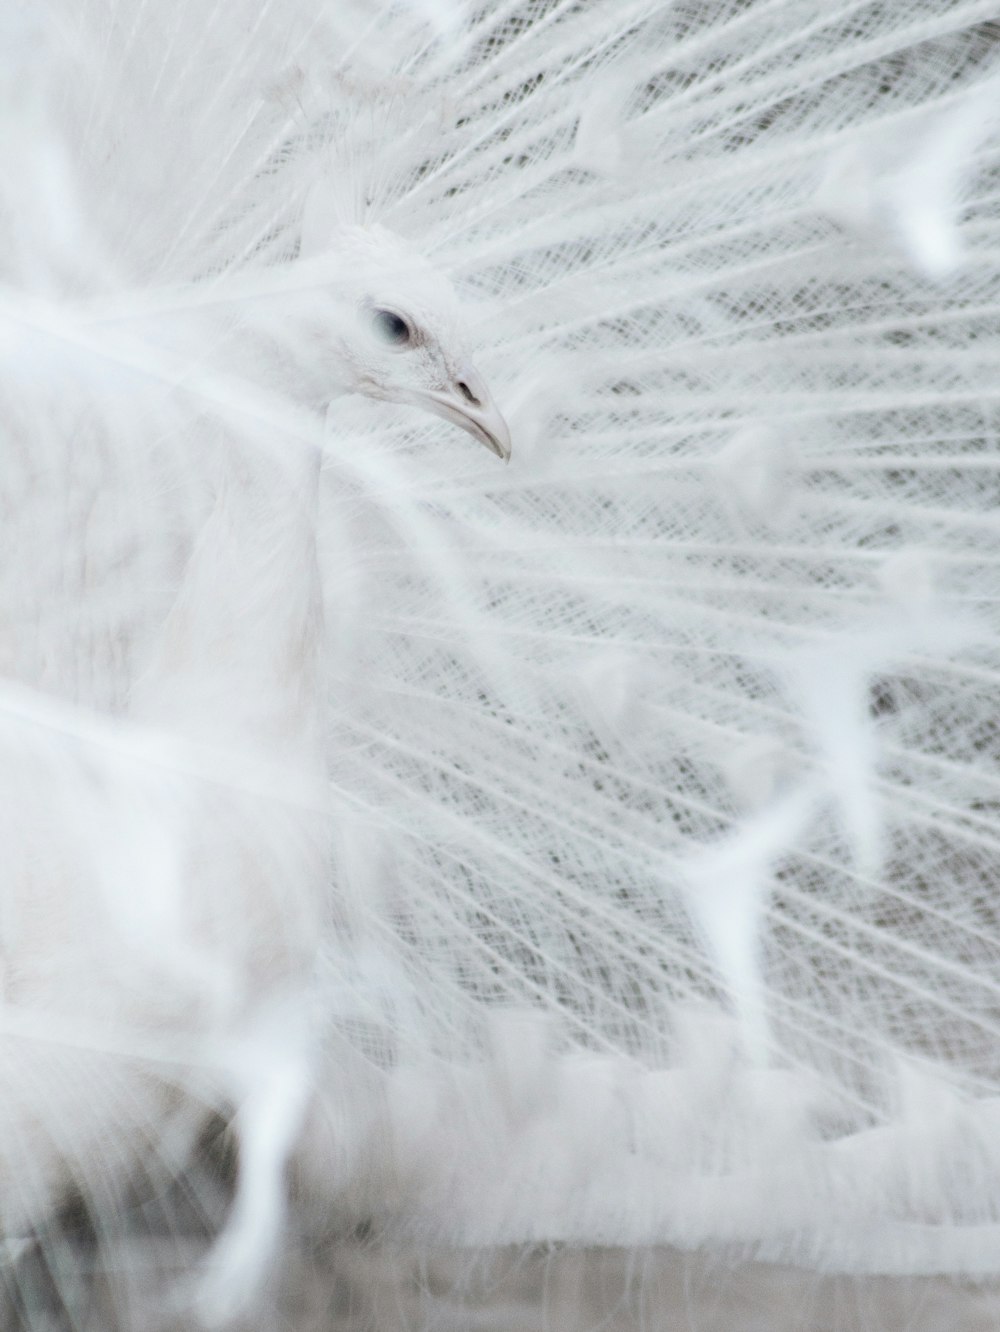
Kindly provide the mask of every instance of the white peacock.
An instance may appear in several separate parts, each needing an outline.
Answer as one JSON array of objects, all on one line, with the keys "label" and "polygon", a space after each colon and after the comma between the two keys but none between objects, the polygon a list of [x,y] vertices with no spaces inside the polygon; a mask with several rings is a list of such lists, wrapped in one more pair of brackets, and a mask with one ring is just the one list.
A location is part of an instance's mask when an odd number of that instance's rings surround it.
[{"label": "white peacock", "polygon": [[[171,1171],[188,1150],[200,1100],[238,1112],[245,1157],[228,1258],[261,1254],[275,1237],[287,1154],[330,1215],[463,1244],[555,1239],[743,1245],[751,1252],[855,1269],[991,1274],[998,1249],[998,807],[997,222],[996,18],[988,3],[737,0],[712,6],[633,0],[503,0],[499,4],[139,6],[83,0],[14,26],[0,58],[3,401],[7,556],[0,567],[5,695],[4,1071],[8,1226],[38,1223],[69,1175],[104,1219],[135,1164],[124,1121]],[[465,427],[513,465],[458,449],[435,415]]]}]

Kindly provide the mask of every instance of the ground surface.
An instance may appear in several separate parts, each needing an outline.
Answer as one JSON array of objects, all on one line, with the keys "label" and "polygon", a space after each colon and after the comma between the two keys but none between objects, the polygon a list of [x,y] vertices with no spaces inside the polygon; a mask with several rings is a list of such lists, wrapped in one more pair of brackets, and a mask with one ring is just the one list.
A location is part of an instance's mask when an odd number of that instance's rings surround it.
[{"label": "ground surface", "polygon": [[[289,1254],[254,1314],[236,1320],[232,1332],[992,1332],[1000,1327],[1000,1285],[975,1288],[939,1279],[845,1278],[758,1264],[725,1265],[716,1257],[661,1251],[640,1254],[609,1250],[419,1256],[381,1250],[364,1244],[340,1242],[328,1248]],[[128,1256],[131,1313],[121,1319],[122,1287],[111,1273],[69,1312],[56,1308],[38,1283],[21,1282],[32,1315],[5,1313],[0,1328],[55,1332],[197,1332],[200,1323],[189,1307],[179,1313],[172,1292],[159,1275],[142,1283],[143,1255],[137,1251]]]},{"label": "ground surface", "polygon": [[1000,1283],[989,1288],[964,1286],[941,1280],[848,1279],[759,1264],[724,1265],[717,1257],[661,1251],[640,1254],[609,1250],[557,1251],[514,1255],[506,1253],[471,1262],[466,1255],[439,1255],[430,1261],[343,1248],[337,1257],[336,1318],[327,1325],[338,1332],[434,1330],[442,1332],[628,1332],[645,1328],[685,1332],[905,1332],[989,1332],[1000,1327]]}]

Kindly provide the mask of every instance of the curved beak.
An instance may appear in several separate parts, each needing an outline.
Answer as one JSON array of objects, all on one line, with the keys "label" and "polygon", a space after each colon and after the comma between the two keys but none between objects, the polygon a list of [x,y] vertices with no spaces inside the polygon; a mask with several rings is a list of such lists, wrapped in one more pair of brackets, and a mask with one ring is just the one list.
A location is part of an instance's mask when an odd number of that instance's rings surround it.
[{"label": "curved beak", "polygon": [[415,390],[407,395],[407,400],[459,426],[481,442],[506,463],[512,454],[509,428],[477,371],[467,365],[449,388],[443,391]]}]

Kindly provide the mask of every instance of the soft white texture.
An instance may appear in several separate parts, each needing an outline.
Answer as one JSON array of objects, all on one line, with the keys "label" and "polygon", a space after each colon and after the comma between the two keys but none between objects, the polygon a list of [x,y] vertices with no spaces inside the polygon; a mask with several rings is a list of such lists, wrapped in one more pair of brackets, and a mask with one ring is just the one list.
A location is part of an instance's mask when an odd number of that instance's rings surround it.
[{"label": "soft white texture", "polygon": [[[998,32],[990,3],[524,1],[483,4],[66,2],[0,16],[0,381],[5,559],[0,564],[3,816],[2,1213],[9,1231],[43,1220],[67,1175],[78,1181],[108,1237],[137,1149],[151,1177],[186,1158],[206,1104],[238,1112],[250,1165],[211,1297],[239,1288],[268,1243],[285,1155],[324,1215],[452,1241],[740,1242],[768,1256],[882,1271],[995,1271],[1000,1251],[1000,792],[998,700]],[[162,668],[151,708],[136,689],[233,461],[294,469],[316,447],[324,451],[318,534],[327,646],[312,727],[290,722],[270,671],[219,652],[196,657],[199,684]],[[336,226],[388,226],[460,284],[482,371],[514,435],[509,468],[440,422],[388,405],[339,397],[324,422],[306,400],[323,374],[315,330],[337,326],[337,295],[293,266],[307,206]],[[199,615],[246,596],[264,636],[308,590],[269,556],[286,536],[279,485],[241,506],[246,556],[197,585]],[[273,716],[302,746],[248,743],[256,720]]]}]

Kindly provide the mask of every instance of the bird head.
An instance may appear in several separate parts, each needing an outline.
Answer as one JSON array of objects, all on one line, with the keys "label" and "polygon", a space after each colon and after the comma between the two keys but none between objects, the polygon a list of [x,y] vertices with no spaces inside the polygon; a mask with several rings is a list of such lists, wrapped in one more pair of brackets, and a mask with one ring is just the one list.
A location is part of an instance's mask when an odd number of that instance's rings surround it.
[{"label": "bird head", "polygon": [[511,445],[508,427],[468,352],[459,304],[449,280],[390,231],[380,226],[341,227],[327,237],[321,255],[330,265],[340,317],[331,331],[343,389],[376,399],[416,406],[442,417],[468,432],[503,460],[509,460]]}]

